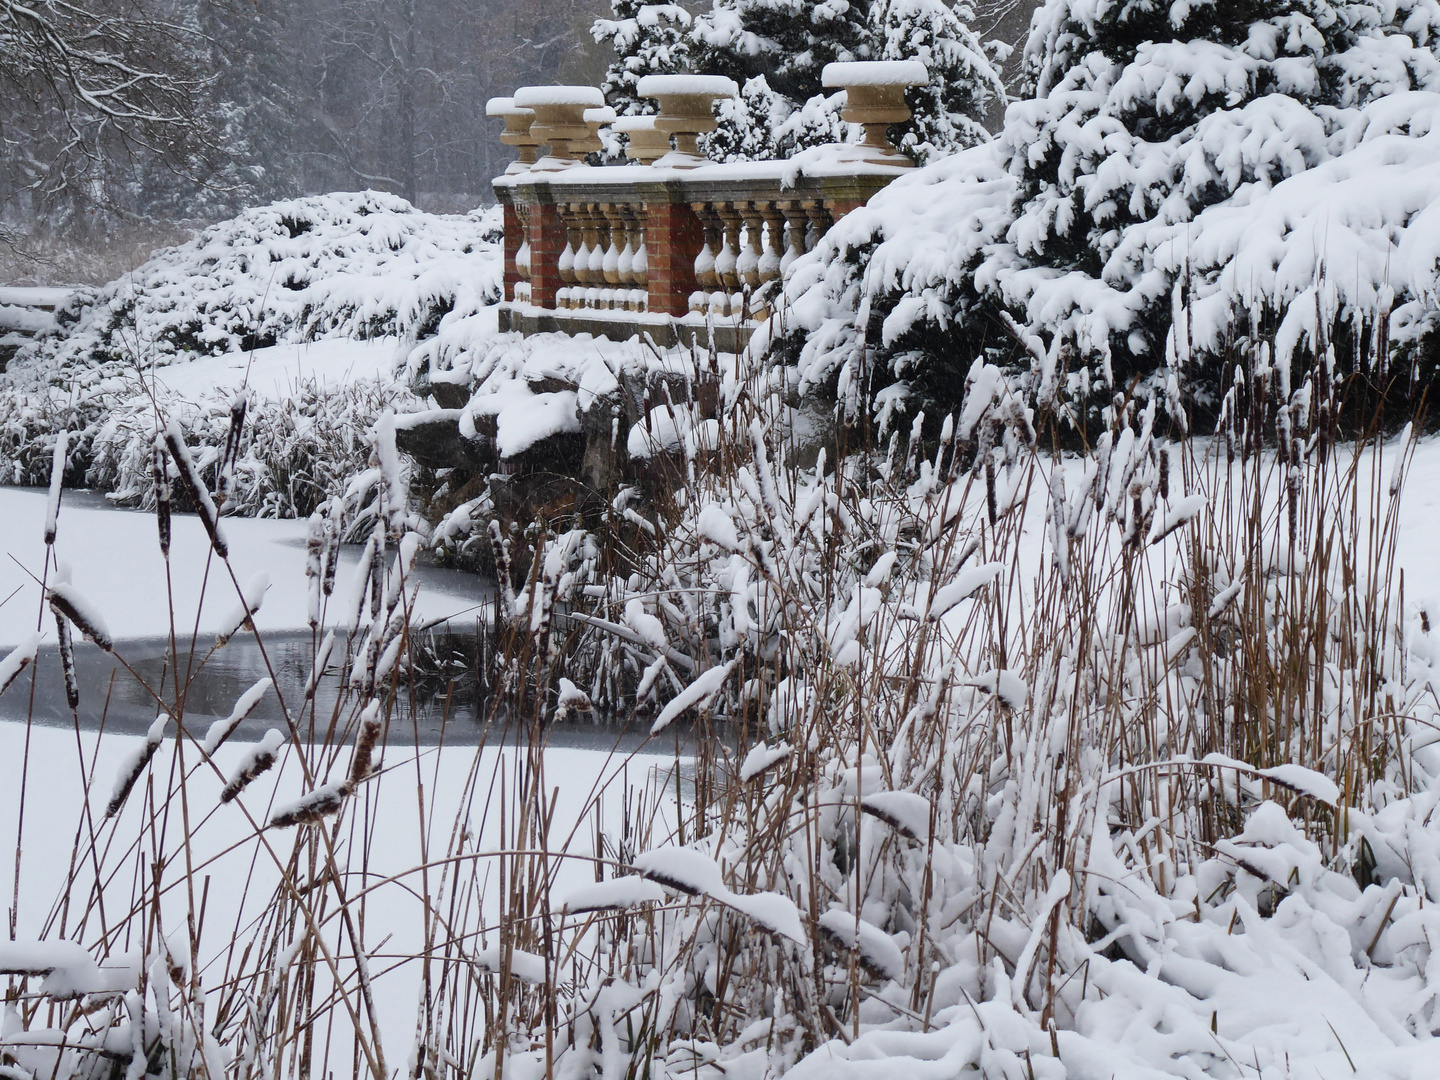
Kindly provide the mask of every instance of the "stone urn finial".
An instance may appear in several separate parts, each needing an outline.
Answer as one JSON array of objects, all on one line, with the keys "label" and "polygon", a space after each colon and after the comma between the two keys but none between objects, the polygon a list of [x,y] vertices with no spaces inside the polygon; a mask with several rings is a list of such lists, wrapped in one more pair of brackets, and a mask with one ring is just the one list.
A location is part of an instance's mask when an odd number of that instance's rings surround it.
[{"label": "stone urn finial", "polygon": [[604,148],[599,132],[601,128],[611,125],[616,121],[617,115],[614,109],[608,106],[589,108],[584,111],[582,118],[589,131],[589,138],[584,148],[586,152],[601,153]]},{"label": "stone urn finial", "polygon": [[675,150],[664,155],[656,162],[660,167],[693,168],[709,163],[698,151],[697,135],[717,130],[718,125],[713,114],[713,106],[716,101],[738,97],[739,92],[735,81],[725,76],[703,75],[661,74],[644,76],[638,81],[637,92],[640,96],[654,98],[660,103],[660,113],[655,119],[655,129],[675,139]]},{"label": "stone urn finial", "polygon": [[526,171],[537,162],[537,150],[541,140],[532,134],[531,127],[536,115],[532,109],[517,107],[512,97],[495,97],[488,100],[486,107],[486,117],[505,119],[506,127],[500,136],[501,143],[518,148],[519,157],[507,167],[506,174],[513,174]]},{"label": "stone urn finial", "polygon": [[907,87],[926,84],[930,79],[925,65],[919,60],[832,62],[822,70],[822,85],[827,89],[845,89],[846,101],[840,116],[844,121],[862,125],[865,133],[860,147],[866,161],[881,164],[907,166],[913,163],[888,142],[888,126],[908,121],[912,114],[903,96]]},{"label": "stone urn finial", "polygon": [[625,156],[629,159],[643,165],[650,165],[670,151],[670,139],[667,133],[658,129],[655,116],[623,116],[612,124],[612,131],[626,136]]},{"label": "stone urn finial", "polygon": [[516,107],[533,110],[535,117],[530,129],[535,137],[551,146],[551,153],[531,168],[537,170],[563,169],[577,164],[580,157],[591,150],[592,131],[585,121],[585,111],[604,107],[603,93],[595,86],[527,86],[516,91],[513,101]]}]

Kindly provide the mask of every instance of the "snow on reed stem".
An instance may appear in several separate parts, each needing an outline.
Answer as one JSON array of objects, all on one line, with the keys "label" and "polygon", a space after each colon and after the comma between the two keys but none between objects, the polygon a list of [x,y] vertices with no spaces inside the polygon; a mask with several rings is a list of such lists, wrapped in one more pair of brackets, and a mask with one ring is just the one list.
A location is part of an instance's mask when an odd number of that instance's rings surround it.
[{"label": "snow on reed stem", "polygon": [[177,470],[180,481],[190,498],[209,536],[216,554],[224,559],[228,554],[228,547],[219,519],[219,511],[196,467],[178,422],[172,418],[164,428],[164,441]]},{"label": "snow on reed stem", "polygon": [[66,467],[69,438],[69,430],[62,427],[57,433],[53,454],[44,528],[44,541],[47,546],[54,545],[57,533],[57,525],[64,475]]},{"label": "snow on reed stem", "polygon": [[113,652],[113,640],[103,618],[93,604],[68,580],[59,580],[47,590],[48,601],[57,618],[63,618],[80,630],[90,640],[106,652]]},{"label": "snow on reed stem", "polygon": [[171,501],[172,493],[166,456],[166,444],[162,435],[157,432],[151,452],[152,466],[152,485],[157,521],[158,539],[162,557],[168,561],[170,552],[171,538]]},{"label": "snow on reed stem", "polygon": [[40,645],[40,635],[32,632],[17,646],[8,652],[0,662],[0,695],[5,692],[28,666],[34,662]]}]

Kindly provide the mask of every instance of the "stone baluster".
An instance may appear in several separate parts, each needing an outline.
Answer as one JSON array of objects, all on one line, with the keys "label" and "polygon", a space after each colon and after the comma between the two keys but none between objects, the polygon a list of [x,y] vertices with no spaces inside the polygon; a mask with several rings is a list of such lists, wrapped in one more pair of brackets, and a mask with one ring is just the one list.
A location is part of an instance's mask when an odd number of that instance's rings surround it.
[{"label": "stone baluster", "polygon": [[774,203],[767,203],[761,208],[764,224],[764,247],[758,261],[759,299],[751,301],[752,317],[763,321],[769,317],[777,299],[781,274],[785,221],[783,213]]},{"label": "stone baluster", "polygon": [[503,202],[502,271],[502,300],[513,301],[518,298],[521,286],[521,280],[517,261],[524,241],[524,226],[519,206],[512,201]]},{"label": "stone baluster", "polygon": [[759,275],[762,286],[781,277],[782,258],[785,252],[783,238],[785,219],[783,212],[773,203],[766,203],[761,210],[765,224],[765,240],[764,249],[759,261]]},{"label": "stone baluster", "polygon": [[810,225],[806,232],[805,251],[812,251],[829,229],[832,223],[828,212],[824,205],[818,202],[812,202],[806,205],[806,212],[809,218]]},{"label": "stone baluster", "polygon": [[722,204],[718,211],[724,226],[722,246],[715,259],[715,271],[720,280],[724,303],[722,313],[728,315],[737,310],[733,300],[740,290],[742,283],[738,270],[739,238],[742,219],[736,203]]},{"label": "stone baluster", "polygon": [[648,306],[647,290],[648,282],[648,255],[646,243],[645,212],[643,207],[627,207],[627,223],[630,227],[629,235],[633,256],[631,263],[631,279],[636,291],[636,310],[645,311]]},{"label": "stone baluster", "polygon": [[604,217],[596,204],[586,204],[584,208],[584,220],[583,233],[588,255],[585,274],[581,280],[587,285],[585,306],[595,308],[603,307],[600,294],[605,284],[604,263],[608,227]]},{"label": "stone baluster", "polygon": [[723,226],[711,203],[696,203],[693,208],[701,223],[703,234],[703,245],[695,260],[694,268],[697,290],[690,298],[690,309],[704,312],[710,305],[711,297],[720,287],[720,280],[716,272],[716,259],[720,249]]},{"label": "stone baluster", "polygon": [[[625,308],[631,311],[630,294],[636,284],[633,266],[635,253],[634,242],[634,221],[629,206],[618,205],[614,208],[618,218],[618,242],[620,246],[616,263],[616,272],[619,283],[626,292]],[[616,234],[616,226],[612,225],[612,235]]]},{"label": "stone baluster", "polygon": [[758,202],[734,203],[741,214],[744,228],[743,243],[738,256],[736,270],[744,288],[752,292],[761,285],[760,264],[763,252],[764,219]]},{"label": "stone baluster", "polygon": [[626,308],[626,295],[628,284],[621,272],[622,249],[627,243],[624,221],[619,206],[608,203],[600,206],[605,223],[606,248],[602,266],[603,277],[607,287],[605,301],[607,308],[621,310]]},{"label": "stone baluster", "polygon": [[586,233],[587,215],[583,204],[570,204],[568,219],[574,223],[574,243],[575,251],[573,269],[576,283],[572,293],[573,298],[580,301],[571,305],[579,308],[583,305],[584,290],[589,280],[589,251]]},{"label": "stone baluster", "polygon": [[784,203],[782,207],[786,226],[786,249],[780,261],[780,271],[782,276],[787,273],[791,264],[806,251],[806,230],[809,221],[803,206],[799,201],[792,200]]},{"label": "stone baluster", "polygon": [[577,207],[567,206],[560,211],[566,238],[566,243],[558,261],[558,273],[564,285],[557,295],[557,306],[567,308],[574,306],[573,301],[579,282],[576,266],[578,250],[581,245],[581,237],[578,220],[576,214]]}]

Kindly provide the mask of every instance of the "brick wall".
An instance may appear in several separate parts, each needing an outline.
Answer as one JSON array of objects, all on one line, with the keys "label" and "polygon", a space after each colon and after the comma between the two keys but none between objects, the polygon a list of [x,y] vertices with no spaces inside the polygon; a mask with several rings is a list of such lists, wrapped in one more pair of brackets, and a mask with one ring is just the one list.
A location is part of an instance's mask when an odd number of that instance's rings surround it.
[{"label": "brick wall", "polygon": [[558,270],[559,258],[566,245],[566,233],[555,205],[547,202],[531,206],[529,226],[531,304],[544,308],[555,308],[558,290],[564,285]]},{"label": "brick wall", "polygon": [[703,230],[699,218],[689,206],[682,203],[652,201],[646,208],[645,244],[648,270],[648,308],[650,312],[682,316],[688,312],[688,297],[696,288],[694,263],[704,244]]}]

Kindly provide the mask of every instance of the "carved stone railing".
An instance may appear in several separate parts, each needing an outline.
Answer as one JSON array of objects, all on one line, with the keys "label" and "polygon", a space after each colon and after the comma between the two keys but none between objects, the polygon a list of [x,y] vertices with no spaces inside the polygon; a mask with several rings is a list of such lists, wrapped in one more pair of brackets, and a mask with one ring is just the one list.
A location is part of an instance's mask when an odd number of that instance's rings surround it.
[{"label": "carved stone railing", "polygon": [[[505,143],[519,147],[523,159],[492,183],[505,211],[505,301],[500,310],[501,328],[525,332],[586,332],[620,338],[647,334],[660,346],[699,341],[729,351],[741,349],[758,324],[771,317],[783,277],[794,260],[814,246],[836,220],[865,202],[910,165],[876,133],[905,118],[903,88],[926,78],[919,62],[832,64],[825,72],[826,86],[843,86],[854,103],[841,116],[866,128],[864,143],[820,147],[788,160],[717,164],[698,156],[696,137],[715,128],[711,103],[737,93],[733,81],[707,76],[648,76],[639,83],[640,92],[661,102],[658,117],[621,117],[597,107],[597,91],[589,87],[527,87],[510,99],[492,99],[486,112],[506,120]],[[599,128],[613,121],[612,131],[626,137],[631,166],[583,164],[581,156],[601,150]],[[551,146],[550,156],[536,158],[534,148],[542,141]]]}]

